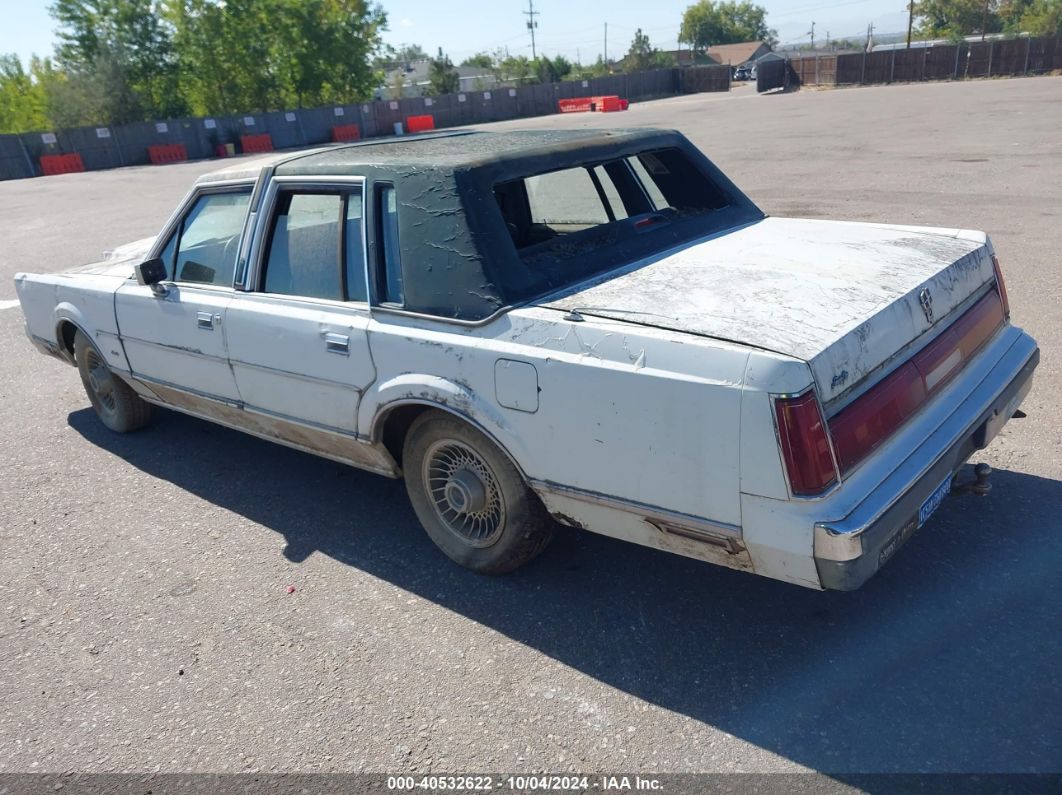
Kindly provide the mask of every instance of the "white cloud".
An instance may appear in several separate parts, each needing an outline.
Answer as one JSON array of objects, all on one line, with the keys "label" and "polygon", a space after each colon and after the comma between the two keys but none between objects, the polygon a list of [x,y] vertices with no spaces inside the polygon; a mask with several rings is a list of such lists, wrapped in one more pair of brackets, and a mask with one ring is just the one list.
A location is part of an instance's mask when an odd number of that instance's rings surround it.
[{"label": "white cloud", "polygon": [[413,21],[406,16],[399,21],[399,26],[404,28],[408,28],[414,25]]}]

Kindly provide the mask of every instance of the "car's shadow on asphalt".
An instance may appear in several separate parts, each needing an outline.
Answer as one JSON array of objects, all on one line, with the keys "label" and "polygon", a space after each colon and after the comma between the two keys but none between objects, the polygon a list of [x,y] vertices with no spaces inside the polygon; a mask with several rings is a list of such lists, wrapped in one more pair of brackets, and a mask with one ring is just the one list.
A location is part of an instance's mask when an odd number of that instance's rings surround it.
[{"label": "car's shadow on asphalt", "polygon": [[500,579],[477,576],[450,563],[431,545],[408,505],[404,485],[177,414],[162,412],[150,430],[126,436],[109,433],[88,408],[70,414],[69,424],[86,439],[134,466],[284,536],[287,558],[300,562],[315,551],[379,577],[527,645],[595,679],[657,705],[690,716],[803,765],[823,771],[1058,771],[1062,755],[1062,599],[1062,482],[1006,471],[995,473],[990,498],[949,498],[937,516],[868,584],[853,594],[816,592],[573,530],[561,530],[543,556],[520,572]]}]

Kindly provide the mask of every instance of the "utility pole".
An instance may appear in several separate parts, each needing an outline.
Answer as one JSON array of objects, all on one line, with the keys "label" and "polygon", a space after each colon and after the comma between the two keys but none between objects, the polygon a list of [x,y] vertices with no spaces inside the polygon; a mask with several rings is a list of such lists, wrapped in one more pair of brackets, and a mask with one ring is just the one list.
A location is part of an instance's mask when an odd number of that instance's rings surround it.
[{"label": "utility pole", "polygon": [[533,0],[528,0],[529,4],[529,10],[522,12],[528,17],[527,26],[531,34],[532,60],[537,60],[535,40],[535,34],[538,24],[534,17],[541,13],[536,11],[533,6]]},{"label": "utility pole", "polygon": [[831,31],[827,30],[826,35],[826,40],[825,46],[828,51],[830,48],[830,32]]},{"label": "utility pole", "polygon": [[989,9],[990,0],[985,0],[981,26],[982,38],[981,37],[982,42],[985,41],[986,28]]},{"label": "utility pole", "polygon": [[604,64],[608,73],[610,73],[610,69],[608,67],[607,40],[608,40],[607,33],[607,21],[604,24],[604,52],[603,56]]},{"label": "utility pole", "polygon": [[907,35],[906,49],[911,49],[913,22],[914,0],[909,0],[909,19]]},{"label": "utility pole", "polygon": [[814,20],[811,24],[811,29],[809,33],[810,37],[811,47],[812,52],[815,48],[815,39],[814,35],[815,23]]}]

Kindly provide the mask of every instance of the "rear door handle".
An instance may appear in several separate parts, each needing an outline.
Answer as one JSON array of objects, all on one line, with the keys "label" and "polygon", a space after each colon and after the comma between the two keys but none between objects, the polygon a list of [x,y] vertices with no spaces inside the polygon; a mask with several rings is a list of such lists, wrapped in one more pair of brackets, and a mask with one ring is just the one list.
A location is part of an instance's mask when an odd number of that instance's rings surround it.
[{"label": "rear door handle", "polygon": [[199,311],[201,312],[197,312],[197,326],[201,329],[213,330],[217,320],[221,320],[219,316],[215,316],[213,313]]},{"label": "rear door handle", "polygon": [[349,336],[332,332],[329,332],[324,335],[327,353],[328,352],[349,356]]}]

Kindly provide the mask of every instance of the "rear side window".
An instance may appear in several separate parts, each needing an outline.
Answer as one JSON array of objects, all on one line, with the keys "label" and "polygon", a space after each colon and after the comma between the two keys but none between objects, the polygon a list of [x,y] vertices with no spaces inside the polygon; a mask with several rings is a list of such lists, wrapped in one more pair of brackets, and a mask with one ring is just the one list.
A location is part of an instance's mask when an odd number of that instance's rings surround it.
[{"label": "rear side window", "polygon": [[608,222],[609,218],[590,172],[584,168],[575,168],[529,177],[523,181],[528,195],[532,223],[568,229],[572,231]]},{"label": "rear side window", "polygon": [[535,257],[551,251],[558,257],[570,257],[613,244],[627,236],[665,227],[671,219],[692,214],[712,212],[727,205],[726,198],[680,149],[662,149],[628,157],[532,175],[495,185],[494,194],[515,247],[523,253]]},{"label": "rear side window", "polygon": [[390,185],[381,185],[376,188],[377,250],[377,268],[380,303],[400,305],[404,303],[404,292],[400,253],[397,198],[394,187]]}]

